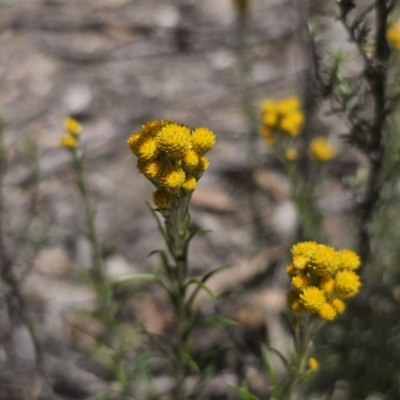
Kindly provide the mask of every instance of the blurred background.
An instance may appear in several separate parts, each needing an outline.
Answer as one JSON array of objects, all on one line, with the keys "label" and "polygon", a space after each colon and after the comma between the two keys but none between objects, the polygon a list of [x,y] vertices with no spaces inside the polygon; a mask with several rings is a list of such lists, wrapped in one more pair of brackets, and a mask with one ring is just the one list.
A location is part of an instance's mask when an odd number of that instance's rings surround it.
[{"label": "blurred background", "polygon": [[[233,0],[9,0],[0,8],[0,109],[7,124],[5,139],[9,163],[4,185],[7,225],[12,232],[22,230],[29,208],[29,196],[25,195],[33,173],[24,156],[26,137],[34,140],[38,147],[40,184],[38,200],[49,230],[43,245],[28,256],[33,266],[26,280],[27,306],[40,327],[44,356],[50,368],[55,390],[60,399],[85,399],[114,384],[101,367],[89,359],[98,330],[95,320],[78,320],[75,312],[94,308],[94,292],[75,274],[75,267],[90,264],[90,248],[82,229],[84,221],[82,205],[76,190],[70,155],[58,145],[64,118],[71,115],[81,123],[86,172],[97,213],[96,222],[101,238],[109,247],[107,265],[110,279],[137,272],[150,271],[156,267],[156,260],[148,257],[149,252],[164,245],[146,204],[154,188],[136,169],[136,159],[126,146],[127,137],[149,119],[169,118],[191,126],[206,126],[216,133],[218,143],[210,155],[210,167],[194,193],[191,208],[193,226],[212,230],[191,244],[191,272],[195,277],[227,263],[233,266],[209,283],[221,299],[203,306],[205,315],[221,313],[242,323],[230,332],[220,327],[194,334],[193,353],[224,347],[228,340],[240,349],[240,354],[226,350],[204,399],[235,399],[235,394],[228,388],[246,378],[261,398],[268,398],[268,385],[260,356],[260,343],[266,343],[288,354],[289,333],[280,315],[285,309],[285,295],[288,283],[284,271],[298,227],[298,215],[291,199],[289,182],[278,164],[269,158],[270,151],[260,136],[257,140],[257,154],[250,158],[247,149],[249,122],[245,112],[243,87],[250,91],[251,106],[256,116],[263,99],[299,95],[307,118],[303,134],[306,141],[317,134],[328,135],[340,152],[335,162],[325,168],[318,204],[324,218],[321,238],[339,248],[354,247],[353,183],[365,172],[365,159],[340,139],[347,127],[334,115],[328,114],[326,104],[318,103],[308,23],[318,21],[323,52],[350,48],[344,31],[334,19],[334,4],[322,4],[308,0],[252,0],[245,38],[238,26],[237,10]],[[362,296],[363,319],[351,325],[354,312],[328,329],[322,343],[333,345],[320,353],[325,361],[306,399],[399,399],[399,275],[395,267],[385,272],[377,267],[370,275],[379,289],[372,297]],[[24,364],[14,371],[0,361],[0,399],[37,399],[31,392],[35,349],[24,325],[17,323],[12,331]],[[122,318],[137,318],[151,331],[167,337],[172,318],[163,294],[151,289],[139,293],[141,307],[132,303]],[[390,194],[391,229],[385,252],[390,255],[389,265],[397,264],[399,227],[395,197]],[[249,75],[244,77],[239,54],[244,39]],[[156,372],[156,383],[161,389],[168,379],[161,370]],[[381,222],[388,225],[386,212]],[[359,68],[356,59],[350,68]],[[250,184],[249,173],[257,186]]]}]

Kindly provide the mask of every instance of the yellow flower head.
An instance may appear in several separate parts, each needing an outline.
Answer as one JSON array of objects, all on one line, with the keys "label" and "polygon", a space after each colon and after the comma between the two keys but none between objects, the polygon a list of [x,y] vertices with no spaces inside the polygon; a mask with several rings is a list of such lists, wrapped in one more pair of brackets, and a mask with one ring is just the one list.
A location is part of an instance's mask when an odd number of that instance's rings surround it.
[{"label": "yellow flower head", "polygon": [[82,127],[80,123],[76,120],[73,118],[69,117],[64,120],[64,127],[67,133],[73,136],[76,136],[80,134],[82,130]]},{"label": "yellow flower head", "polygon": [[172,121],[166,120],[151,120],[143,124],[141,128],[142,128],[141,132],[143,136],[154,137],[155,137],[164,126],[170,123],[172,123]]},{"label": "yellow flower head", "polygon": [[155,192],[155,200],[159,205],[160,211],[164,217],[168,217],[167,213],[163,214],[161,204],[165,204],[165,193],[169,194],[168,201],[181,201],[188,197],[195,189],[199,178],[209,165],[208,159],[202,155],[213,147],[215,143],[215,135],[206,128],[196,128],[192,133],[189,127],[170,120],[152,120],[142,125],[140,132],[134,132],[127,140],[128,147],[138,157],[137,168],[158,188],[163,190]]},{"label": "yellow flower head", "polygon": [[345,310],[346,306],[343,300],[339,299],[340,298],[335,298],[331,303],[332,306],[336,311],[339,314],[343,313]]},{"label": "yellow flower head", "polygon": [[183,189],[189,193],[194,191],[196,187],[197,183],[196,179],[192,176],[191,177],[190,175],[186,177],[185,181],[182,186]]},{"label": "yellow flower head", "polygon": [[304,121],[304,114],[300,111],[296,111],[289,114],[282,118],[279,124],[279,129],[286,132],[287,133],[291,136],[294,137],[298,136],[301,131],[302,126]]},{"label": "yellow flower head", "polygon": [[141,139],[138,145],[137,154],[137,155],[140,159],[144,161],[148,161],[155,158],[157,156],[158,152],[158,143],[156,139],[157,138],[148,137],[144,137],[142,141]]},{"label": "yellow flower head", "polygon": [[213,148],[216,142],[216,138],[213,132],[206,128],[202,127],[195,129],[192,133],[191,139],[193,148],[198,154],[203,155],[209,151]]},{"label": "yellow flower head", "polygon": [[313,357],[310,357],[308,361],[308,366],[311,370],[315,371],[319,369],[319,364],[317,360]]},{"label": "yellow flower head", "polygon": [[275,102],[271,100],[267,100],[262,103],[261,107],[262,115],[262,123],[269,127],[274,127],[278,124],[279,114],[277,106]]},{"label": "yellow flower head", "polygon": [[325,277],[330,274],[331,274],[333,269],[335,265],[334,262],[336,254],[335,250],[331,247],[323,244],[318,244],[315,248],[314,252],[312,256],[312,265],[315,272],[318,276]]},{"label": "yellow flower head", "polygon": [[169,207],[172,198],[170,193],[167,190],[163,189],[157,189],[153,194],[153,201],[156,206],[160,209],[166,209]]},{"label": "yellow flower head", "polygon": [[168,168],[164,170],[163,170],[160,175],[160,182],[165,188],[171,192],[175,192],[179,190],[182,186],[185,181],[185,173],[183,169],[179,168]]},{"label": "yellow flower head", "polygon": [[209,166],[209,162],[207,158],[203,156],[204,157],[200,157],[199,160],[198,164],[196,168],[196,172],[200,174],[207,170]]},{"label": "yellow flower head", "polygon": [[311,159],[321,162],[326,162],[332,160],[336,155],[336,151],[335,147],[328,142],[325,138],[321,137],[317,137],[312,140],[309,150],[309,155]]},{"label": "yellow flower head", "polygon": [[336,291],[344,298],[349,298],[355,296],[359,291],[361,284],[360,280],[358,275],[352,271],[344,270],[345,271],[340,271],[335,275]]},{"label": "yellow flower head", "polygon": [[294,276],[293,277],[291,281],[292,286],[296,289],[299,290],[303,289],[310,285],[310,281],[306,274],[301,274],[301,273]]},{"label": "yellow flower head", "polygon": [[308,241],[306,242],[300,242],[296,244],[292,247],[291,252],[293,257],[300,256],[307,258],[311,258],[314,253],[317,246],[317,243],[312,241]]},{"label": "yellow flower head", "polygon": [[293,264],[294,268],[299,269],[297,270],[302,270],[306,268],[310,261],[310,260],[311,259],[304,256],[301,255],[293,257]]},{"label": "yellow flower head", "polygon": [[127,143],[128,146],[133,153],[138,156],[138,151],[140,143],[142,136],[140,132],[135,132],[128,138]]},{"label": "yellow flower head", "polygon": [[192,170],[193,169],[197,166],[199,162],[199,158],[196,152],[192,149],[189,149],[185,151],[182,157],[183,166],[188,170]]},{"label": "yellow flower head", "polygon": [[189,128],[175,123],[171,123],[162,128],[157,137],[159,148],[162,151],[168,156],[172,158],[180,158],[190,146],[190,140],[191,140]]},{"label": "yellow flower head", "polygon": [[297,312],[301,312],[305,311],[304,305],[300,299],[299,294],[299,292],[295,290],[291,290],[287,293],[286,297],[287,307],[291,310]]},{"label": "yellow flower head", "polygon": [[67,134],[65,135],[63,135],[60,140],[60,146],[64,148],[71,149],[77,148],[79,143],[78,141],[74,136]]},{"label": "yellow flower head", "polygon": [[140,159],[139,159],[137,163],[137,167],[140,172],[144,174],[147,178],[152,179],[157,178],[160,173],[162,169],[162,165],[158,160],[144,161]]},{"label": "yellow flower head", "polygon": [[330,321],[332,320],[336,317],[337,313],[335,309],[331,304],[327,303],[326,303],[318,310],[318,314],[321,319],[326,321]]},{"label": "yellow flower head", "polygon": [[388,27],[386,33],[386,37],[389,44],[397,50],[400,50],[400,27],[396,24]]},{"label": "yellow flower head", "polygon": [[286,273],[290,276],[294,275],[296,272],[296,270],[293,264],[288,264],[286,267]]},{"label": "yellow flower head", "polygon": [[325,295],[330,295],[334,292],[335,288],[335,281],[333,278],[329,277],[322,280],[319,286],[321,288]]},{"label": "yellow flower head", "polygon": [[297,112],[300,108],[300,101],[298,97],[296,96],[290,96],[281,100],[277,103],[276,108],[278,112],[284,115],[294,113],[292,112]]},{"label": "yellow flower head", "polygon": [[301,295],[300,293],[300,298],[303,304],[306,309],[311,311],[316,312],[326,303],[326,299],[325,296],[322,291],[318,288],[314,286],[310,286],[302,290]]},{"label": "yellow flower head", "polygon": [[337,268],[340,269],[356,270],[360,267],[361,263],[360,257],[354,252],[350,250],[345,249],[345,250],[338,251],[336,254],[336,260]]}]

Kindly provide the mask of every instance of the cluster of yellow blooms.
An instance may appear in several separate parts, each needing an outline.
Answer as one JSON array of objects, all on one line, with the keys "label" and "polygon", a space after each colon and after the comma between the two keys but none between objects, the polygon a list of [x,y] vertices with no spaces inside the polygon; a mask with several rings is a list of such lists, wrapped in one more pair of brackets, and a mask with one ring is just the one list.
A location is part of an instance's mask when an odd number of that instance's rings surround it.
[{"label": "cluster of yellow blooms", "polygon": [[355,296],[359,291],[361,283],[359,276],[355,272],[359,267],[361,263],[359,256],[351,250],[345,250],[335,251],[332,247],[314,242],[300,242],[293,246],[291,250],[293,260],[287,267],[287,272],[291,280],[292,289],[287,293],[287,302],[289,309],[297,313],[309,313],[323,320],[332,320],[346,309],[344,300]]},{"label": "cluster of yellow blooms", "polygon": [[261,124],[260,132],[261,134],[269,145],[273,145],[275,143],[276,135],[280,133],[286,134],[293,138],[300,134],[304,120],[304,114],[301,109],[299,98],[295,96],[291,96],[279,101],[269,100],[264,101],[261,107]]},{"label": "cluster of yellow blooms", "polygon": [[311,159],[321,162],[326,162],[332,160],[336,155],[336,151],[335,147],[331,144],[323,137],[317,137],[312,140],[309,149],[309,155]]},{"label": "cluster of yellow blooms", "polygon": [[209,165],[209,161],[204,155],[214,147],[216,140],[214,133],[203,127],[192,129],[184,125],[168,120],[152,120],[142,126],[140,131],[132,134],[127,141],[128,146],[134,154],[138,157],[137,168],[142,173],[154,184],[157,189],[153,195],[153,200],[156,206],[161,210],[169,209],[173,196],[184,196],[190,194],[195,190],[198,180]]},{"label": "cluster of yellow blooms", "polygon": [[64,128],[66,133],[61,137],[60,142],[61,147],[69,149],[73,149],[79,146],[79,136],[82,130],[82,127],[79,122],[74,119],[70,117],[64,120]]},{"label": "cluster of yellow blooms", "polygon": [[393,47],[398,50],[400,50],[400,28],[398,24],[396,24],[388,27],[386,33],[386,37],[389,44]]}]

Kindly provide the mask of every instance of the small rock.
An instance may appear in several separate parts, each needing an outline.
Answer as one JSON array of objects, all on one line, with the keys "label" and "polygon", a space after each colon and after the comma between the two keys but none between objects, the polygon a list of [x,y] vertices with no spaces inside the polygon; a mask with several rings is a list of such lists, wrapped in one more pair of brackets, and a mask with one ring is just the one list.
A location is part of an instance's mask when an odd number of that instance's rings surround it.
[{"label": "small rock", "polygon": [[35,270],[44,274],[57,275],[62,275],[70,271],[72,266],[71,262],[65,250],[61,247],[53,247],[51,248],[45,248],[40,251],[34,263]]}]

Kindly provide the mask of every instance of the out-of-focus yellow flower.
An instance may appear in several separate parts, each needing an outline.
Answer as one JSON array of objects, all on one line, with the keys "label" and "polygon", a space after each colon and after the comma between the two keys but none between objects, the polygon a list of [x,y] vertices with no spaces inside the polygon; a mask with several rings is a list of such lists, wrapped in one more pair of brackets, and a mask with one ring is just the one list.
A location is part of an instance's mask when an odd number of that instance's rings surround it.
[{"label": "out-of-focus yellow flower", "polygon": [[313,357],[310,357],[308,361],[308,365],[311,370],[315,371],[319,369],[319,364],[317,360]]},{"label": "out-of-focus yellow flower", "polygon": [[299,134],[304,121],[304,114],[300,111],[293,111],[281,119],[280,125],[280,129],[289,134],[290,136],[295,137]]},{"label": "out-of-focus yellow flower", "polygon": [[285,268],[291,280],[291,289],[287,296],[287,306],[293,312],[308,313],[327,322],[333,319],[345,310],[344,300],[357,294],[361,285],[359,276],[354,272],[360,265],[360,259],[358,255],[349,249],[337,251],[330,246],[310,241],[295,244],[291,250],[293,261]]},{"label": "out-of-focus yellow flower", "polygon": [[388,27],[386,33],[386,37],[389,44],[393,47],[398,50],[400,50],[400,28],[398,24],[395,24]]},{"label": "out-of-focus yellow flower", "polygon": [[285,155],[286,159],[290,161],[295,161],[299,158],[299,154],[297,149],[293,147],[291,147],[286,150]]},{"label": "out-of-focus yellow flower", "polygon": [[167,190],[163,189],[157,189],[153,194],[153,201],[156,206],[157,207],[161,209],[167,209],[170,205],[172,197],[170,193]]},{"label": "out-of-focus yellow flower", "polygon": [[291,96],[279,101],[276,101],[269,99],[263,102],[261,106],[261,122],[260,133],[266,140],[267,144],[271,145],[275,144],[276,136],[283,133],[295,138],[300,134],[304,121],[304,114],[302,110],[299,98],[295,96]]},{"label": "out-of-focus yellow flower", "polygon": [[331,144],[323,137],[317,137],[312,140],[309,150],[309,155],[311,159],[321,162],[326,162],[332,160],[336,156],[337,152],[335,147]]},{"label": "out-of-focus yellow flower", "polygon": [[74,136],[67,134],[66,134],[62,136],[60,140],[60,146],[67,149],[73,149],[77,147],[78,147],[79,142],[78,141]]},{"label": "out-of-focus yellow flower", "polygon": [[80,123],[76,120],[73,118],[69,117],[64,120],[64,128],[68,134],[73,135],[71,136],[76,136],[80,134],[82,130],[82,127]]}]

